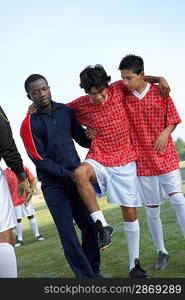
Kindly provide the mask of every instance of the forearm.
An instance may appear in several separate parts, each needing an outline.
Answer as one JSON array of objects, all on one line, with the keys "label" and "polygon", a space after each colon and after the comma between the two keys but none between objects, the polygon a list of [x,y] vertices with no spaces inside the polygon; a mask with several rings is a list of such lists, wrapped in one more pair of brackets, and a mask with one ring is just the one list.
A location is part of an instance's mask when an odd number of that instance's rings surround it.
[{"label": "forearm", "polygon": [[21,157],[14,142],[12,141],[13,142],[8,144],[6,148],[4,148],[1,154],[8,167],[17,175],[21,173],[25,173],[24,171],[22,158]]},{"label": "forearm", "polygon": [[171,124],[169,125],[165,128],[163,132],[166,136],[170,136],[171,134],[175,129],[177,125],[175,124]]},{"label": "forearm", "polygon": [[71,130],[72,138],[81,146],[86,148],[90,148],[91,142],[86,136],[85,134],[85,130],[80,123],[76,120],[75,114],[72,110],[71,113],[71,117],[72,115],[71,124]]},{"label": "forearm", "polygon": [[0,154],[1,158],[3,158],[6,164],[16,175],[20,173],[24,172],[22,159],[19,152],[18,151],[14,140],[12,136],[12,132],[8,121],[4,118],[3,118],[1,114],[0,119],[0,130],[1,134],[0,147]]},{"label": "forearm", "polygon": [[155,76],[145,75],[144,78],[144,80],[150,83],[160,83],[162,78],[164,77],[159,76]]},{"label": "forearm", "polygon": [[54,176],[59,178],[67,176],[69,176],[73,169],[71,170],[67,169],[64,164],[64,166],[62,166],[62,163],[60,164],[55,163],[53,160],[46,157],[41,160],[36,159],[32,156],[29,153],[28,155],[32,161],[35,165],[37,169],[47,176]]},{"label": "forearm", "polygon": [[168,83],[165,78],[158,76],[154,76],[146,75],[144,78],[145,81],[151,83],[151,84],[156,83],[160,84],[159,85],[159,89],[162,96],[168,96],[170,92],[170,88]]},{"label": "forearm", "polygon": [[88,148],[89,149],[91,145],[91,140],[87,138],[85,134],[85,129],[83,133],[80,137],[79,136],[76,140],[76,142],[81,146],[85,148]]},{"label": "forearm", "polygon": [[171,124],[169,125],[161,132],[157,138],[154,143],[154,149],[155,151],[161,153],[159,152],[166,151],[167,144],[168,142],[168,138],[174,130],[176,128],[176,124]]}]

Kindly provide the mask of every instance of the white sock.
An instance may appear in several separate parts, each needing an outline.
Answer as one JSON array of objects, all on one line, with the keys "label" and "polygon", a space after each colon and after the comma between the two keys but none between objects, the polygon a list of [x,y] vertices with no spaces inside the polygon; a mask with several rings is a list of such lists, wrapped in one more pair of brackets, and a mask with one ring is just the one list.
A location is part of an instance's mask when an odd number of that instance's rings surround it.
[{"label": "white sock", "polygon": [[163,233],[162,225],[160,217],[160,206],[152,208],[150,207],[146,207],[147,220],[149,229],[150,232],[157,252],[161,251],[167,254],[168,253],[165,248],[164,244]]},{"label": "white sock", "polygon": [[90,215],[92,218],[94,222],[94,223],[98,220],[100,220],[102,223],[103,227],[107,226],[108,225],[103,214],[101,210],[97,210],[99,211],[96,211],[90,214]]},{"label": "white sock", "polygon": [[0,278],[17,278],[17,265],[16,258],[15,254],[14,247],[8,243],[0,243]]},{"label": "white sock", "polygon": [[30,225],[32,229],[34,236],[36,237],[40,235],[38,228],[37,223],[35,218],[33,218],[29,220]]},{"label": "white sock", "polygon": [[[184,239],[185,237],[185,204],[176,204],[172,203],[172,205],[176,213],[177,220],[183,234]],[[170,199],[172,197],[171,195]]]},{"label": "white sock", "polygon": [[130,270],[131,270],[135,267],[135,263],[134,262],[135,258],[139,258],[139,247],[140,233],[140,229],[138,219],[132,222],[123,222],[124,226],[124,230],[128,246],[129,257],[130,265]]},{"label": "white sock", "polygon": [[23,234],[22,223],[20,222],[21,223],[17,223],[15,229],[17,237],[19,241],[23,241]]}]

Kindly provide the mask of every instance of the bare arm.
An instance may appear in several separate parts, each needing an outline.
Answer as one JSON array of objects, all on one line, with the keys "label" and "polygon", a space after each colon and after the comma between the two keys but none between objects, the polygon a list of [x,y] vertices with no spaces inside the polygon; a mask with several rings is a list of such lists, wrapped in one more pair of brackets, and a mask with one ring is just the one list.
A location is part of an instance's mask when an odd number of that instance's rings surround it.
[{"label": "bare arm", "polygon": [[157,76],[155,76],[145,75],[144,80],[150,83],[159,83],[159,86],[161,94],[165,96],[169,95],[170,92],[170,88],[168,83],[165,78]]},{"label": "bare arm", "polygon": [[155,142],[154,143],[154,148],[156,152],[161,152],[166,150],[167,142],[168,142],[168,138],[174,130],[175,129],[177,125],[175,124],[171,124],[167,126],[161,133],[157,138]]}]

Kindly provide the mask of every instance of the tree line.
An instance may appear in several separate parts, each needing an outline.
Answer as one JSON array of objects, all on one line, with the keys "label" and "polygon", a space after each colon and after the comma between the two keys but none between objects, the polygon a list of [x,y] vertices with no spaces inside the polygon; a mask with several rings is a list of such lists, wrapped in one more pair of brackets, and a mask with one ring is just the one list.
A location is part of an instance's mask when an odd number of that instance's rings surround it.
[{"label": "tree line", "polygon": [[[177,152],[178,152],[179,160],[181,161],[185,161],[185,141],[181,138],[176,138],[178,139],[174,142]],[[185,180],[185,169],[183,169],[185,168],[181,169],[182,179]]]},{"label": "tree line", "polygon": [[174,143],[179,156],[179,160],[181,161],[185,161],[185,141],[181,138],[177,138],[177,139]]}]

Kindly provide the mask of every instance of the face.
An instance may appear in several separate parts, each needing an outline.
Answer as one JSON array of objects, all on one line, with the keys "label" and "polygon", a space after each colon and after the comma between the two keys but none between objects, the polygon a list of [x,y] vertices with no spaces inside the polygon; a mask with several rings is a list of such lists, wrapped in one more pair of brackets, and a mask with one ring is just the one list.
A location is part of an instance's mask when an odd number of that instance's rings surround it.
[{"label": "face", "polygon": [[142,84],[143,86],[144,76],[144,72],[142,72],[138,75],[132,71],[126,70],[121,70],[121,76],[123,80],[126,87],[131,91],[137,90],[139,89]]},{"label": "face", "polygon": [[29,91],[28,95],[27,95],[30,100],[32,100],[36,107],[42,109],[47,108],[51,103],[51,95],[50,88],[47,83],[44,79],[39,79],[34,81],[29,84]]},{"label": "face", "polygon": [[88,92],[88,94],[90,98],[94,103],[98,105],[102,105],[106,99],[107,95],[107,93],[106,88],[104,88],[100,90],[99,90],[95,87],[91,87],[90,92]]}]

